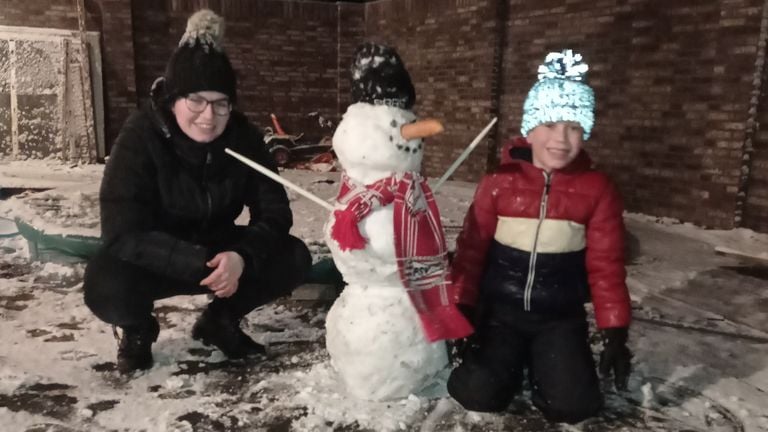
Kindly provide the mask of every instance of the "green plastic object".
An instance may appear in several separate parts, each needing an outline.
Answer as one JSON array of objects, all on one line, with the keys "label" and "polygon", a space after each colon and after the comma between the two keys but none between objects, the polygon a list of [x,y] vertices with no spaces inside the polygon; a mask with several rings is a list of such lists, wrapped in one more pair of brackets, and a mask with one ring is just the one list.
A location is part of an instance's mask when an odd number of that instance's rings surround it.
[{"label": "green plastic object", "polygon": [[4,238],[13,237],[19,234],[18,229],[14,221],[6,218],[0,217],[0,238]]},{"label": "green plastic object", "polygon": [[[60,235],[48,234],[24,222],[18,218],[14,219],[19,231],[13,235],[20,234],[28,241],[31,260],[37,261],[63,263],[72,263],[86,261],[98,251],[102,244],[99,238],[77,235]],[[344,285],[343,278],[331,258],[324,258],[313,264],[306,282],[330,285],[340,287]]]},{"label": "green plastic object", "polygon": [[313,264],[307,279],[305,283],[313,283],[330,285],[340,287],[344,285],[343,278],[331,258],[324,258]]},{"label": "green plastic object", "polygon": [[78,235],[69,235],[47,234],[43,231],[39,230],[15,217],[15,222],[21,235],[26,239],[29,246],[30,259],[36,261],[62,263],[73,263],[86,261],[98,251],[102,244],[100,238]]}]

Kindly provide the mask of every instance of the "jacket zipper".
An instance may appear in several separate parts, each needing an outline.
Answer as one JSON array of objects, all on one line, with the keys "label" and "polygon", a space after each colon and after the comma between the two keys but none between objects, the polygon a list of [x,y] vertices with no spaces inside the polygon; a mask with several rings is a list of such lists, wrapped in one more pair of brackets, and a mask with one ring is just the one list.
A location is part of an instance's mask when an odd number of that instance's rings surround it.
[{"label": "jacket zipper", "polygon": [[548,197],[552,175],[546,172],[542,172],[545,178],[545,183],[541,199],[539,217],[535,233],[534,241],[529,260],[529,267],[524,294],[524,311],[531,311],[531,302],[532,292],[535,276],[535,269],[537,257],[537,248],[541,226],[546,217]]},{"label": "jacket zipper", "polygon": [[206,195],[207,202],[206,217],[204,223],[204,227],[207,227],[211,217],[212,209],[212,200],[210,192],[208,188],[207,179],[208,169],[212,161],[212,155],[210,150],[208,150],[205,163],[203,170],[203,187],[205,191]]}]

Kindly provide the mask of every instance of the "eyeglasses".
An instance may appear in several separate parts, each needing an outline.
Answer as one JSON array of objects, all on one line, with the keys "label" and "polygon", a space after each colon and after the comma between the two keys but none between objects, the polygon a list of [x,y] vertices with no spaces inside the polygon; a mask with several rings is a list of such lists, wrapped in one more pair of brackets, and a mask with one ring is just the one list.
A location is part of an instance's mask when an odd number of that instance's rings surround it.
[{"label": "eyeglasses", "polygon": [[207,107],[210,104],[215,115],[222,116],[228,115],[232,109],[232,105],[228,98],[224,98],[215,100],[209,100],[193,93],[185,97],[185,100],[187,108],[194,113],[202,113]]}]

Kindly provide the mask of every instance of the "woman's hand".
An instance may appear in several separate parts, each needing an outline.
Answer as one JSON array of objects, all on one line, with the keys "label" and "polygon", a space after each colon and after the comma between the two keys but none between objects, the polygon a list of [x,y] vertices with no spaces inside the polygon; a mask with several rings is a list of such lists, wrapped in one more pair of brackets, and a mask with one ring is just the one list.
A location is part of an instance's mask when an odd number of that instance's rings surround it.
[{"label": "woman's hand", "polygon": [[245,263],[243,258],[238,253],[231,251],[225,251],[218,254],[205,264],[214,270],[207,277],[200,282],[200,286],[206,286],[213,292],[216,297],[223,298],[230,297],[237,291],[240,277],[242,275]]}]

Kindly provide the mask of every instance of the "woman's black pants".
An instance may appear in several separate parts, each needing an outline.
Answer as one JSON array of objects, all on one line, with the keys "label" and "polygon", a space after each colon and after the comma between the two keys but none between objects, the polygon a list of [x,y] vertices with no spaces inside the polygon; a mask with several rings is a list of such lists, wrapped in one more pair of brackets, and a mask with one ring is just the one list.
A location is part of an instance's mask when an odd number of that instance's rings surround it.
[{"label": "woman's black pants", "polygon": [[[98,318],[110,324],[124,327],[145,325],[151,319],[155,300],[181,295],[211,294],[210,290],[195,283],[163,276],[117,258],[102,250],[89,261],[85,272],[84,285],[85,303]],[[209,306],[219,312],[226,313],[236,319],[240,319],[254,309],[291,293],[293,289],[303,282],[311,266],[311,256],[305,244],[298,238],[288,235],[284,244],[269,257],[256,275],[246,272],[241,276],[236,293],[229,298],[215,298]]]}]

